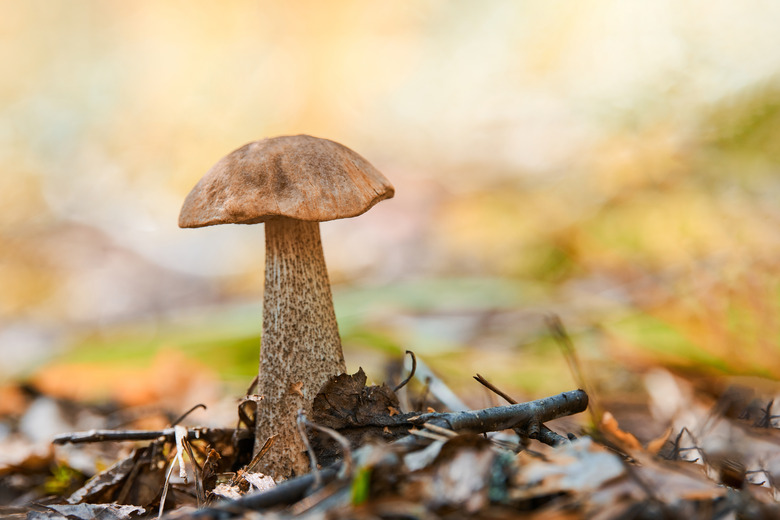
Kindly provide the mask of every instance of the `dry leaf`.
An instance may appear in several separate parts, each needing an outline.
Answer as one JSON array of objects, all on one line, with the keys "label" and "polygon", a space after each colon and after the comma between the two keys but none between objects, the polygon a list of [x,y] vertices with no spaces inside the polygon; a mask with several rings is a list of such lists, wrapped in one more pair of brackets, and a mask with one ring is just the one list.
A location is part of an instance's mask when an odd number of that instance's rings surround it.
[{"label": "dry leaf", "polygon": [[[500,467],[498,452],[494,450],[490,441],[479,435],[473,434],[463,434],[438,445],[440,449],[432,463],[409,478],[406,484],[407,493],[401,493],[410,497],[413,492],[419,499],[424,501],[434,508],[447,507],[455,507],[473,514],[488,505],[493,497],[507,490],[499,477],[503,472]],[[407,467],[411,461],[406,460]]]},{"label": "dry leaf", "polygon": [[657,455],[660,450],[664,447],[672,433],[672,429],[670,426],[662,435],[657,438],[652,440],[647,444],[646,451],[653,455]]},{"label": "dry leaf", "polygon": [[557,448],[549,448],[544,451],[546,461],[523,453],[519,455],[520,469],[516,480],[520,487],[512,492],[513,498],[526,498],[551,495],[563,492],[583,493],[596,490],[608,482],[624,474],[625,468],[619,457],[602,446],[594,443],[592,439],[585,437]]},{"label": "dry leaf", "polygon": [[44,517],[55,519],[63,518],[83,520],[125,520],[146,513],[145,509],[137,506],[113,504],[78,504],[76,505],[48,505],[44,507],[52,510],[56,516],[50,516]]},{"label": "dry leaf", "polygon": [[254,473],[246,472],[242,473],[242,477],[251,484],[254,489],[258,491],[265,491],[274,487],[276,483],[273,478],[267,475],[260,473]]},{"label": "dry leaf", "polygon": [[212,494],[223,498],[235,500],[241,497],[242,493],[239,487],[230,485],[226,483],[219,483],[211,492]]},{"label": "dry leaf", "polygon": [[640,443],[632,433],[625,432],[620,429],[617,421],[611,413],[607,411],[603,414],[600,425],[601,431],[627,452],[637,451],[643,449]]}]

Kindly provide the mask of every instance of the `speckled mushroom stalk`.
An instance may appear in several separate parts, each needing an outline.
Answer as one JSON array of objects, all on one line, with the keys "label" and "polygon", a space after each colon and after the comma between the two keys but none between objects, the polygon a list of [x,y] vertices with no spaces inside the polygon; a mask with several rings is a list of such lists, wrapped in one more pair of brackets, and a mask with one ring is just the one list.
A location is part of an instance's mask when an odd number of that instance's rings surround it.
[{"label": "speckled mushroom stalk", "polygon": [[[264,399],[257,405],[262,408],[256,428],[257,439],[261,443],[274,434],[296,431],[296,410],[303,409],[310,413],[312,400],[329,378],[346,371],[321,241],[318,222],[310,222],[281,217],[266,221],[266,261],[263,324],[259,393]],[[266,471],[279,475],[302,474],[308,470],[308,459],[304,453],[305,447],[299,436],[292,434],[278,436],[274,445],[272,465]]]},{"label": "speckled mushroom stalk", "polygon": [[319,232],[319,222],[355,217],[367,211],[379,201],[393,197],[394,189],[390,182],[363,157],[339,143],[306,135],[276,137],[248,143],[219,160],[194,187],[184,201],[179,218],[180,227],[193,228],[222,224],[266,224],[266,270],[259,392],[263,398],[258,404],[255,451],[271,436],[276,435],[276,442],[261,461],[262,471],[276,478],[305,473],[310,468],[295,423],[297,410],[301,408],[308,412],[317,393],[328,378],[344,372],[345,368]]}]

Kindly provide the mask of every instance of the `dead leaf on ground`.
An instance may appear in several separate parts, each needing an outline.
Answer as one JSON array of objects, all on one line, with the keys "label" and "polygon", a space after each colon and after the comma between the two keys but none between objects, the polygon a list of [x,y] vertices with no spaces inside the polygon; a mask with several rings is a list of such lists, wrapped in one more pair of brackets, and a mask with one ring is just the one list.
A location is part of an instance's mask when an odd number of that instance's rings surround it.
[{"label": "dead leaf on ground", "polygon": [[623,463],[616,454],[597,444],[591,438],[583,437],[573,442],[556,448],[542,447],[543,459],[524,451],[517,456],[520,468],[515,480],[516,487],[512,492],[513,499],[524,499],[561,493],[572,493],[581,494],[597,490],[610,481],[623,475],[626,471]]},{"label": "dead leaf on ground", "polygon": [[250,483],[253,489],[252,491],[265,491],[274,487],[276,483],[272,477],[260,473],[246,472],[241,475],[246,481]]},{"label": "dead leaf on ground", "polygon": [[[376,437],[390,442],[406,432],[398,431],[397,422],[392,419],[392,410],[398,410],[400,405],[396,394],[386,384],[366,386],[367,377],[361,367],[357,373],[351,375],[345,373],[335,377],[325,384],[313,402],[311,421],[315,424],[336,430],[348,439],[353,447],[363,444],[366,439]],[[326,465],[342,457],[342,450],[338,443],[326,435],[316,431],[311,433],[311,444],[320,464]]]},{"label": "dead leaf on ground", "polygon": [[143,508],[129,505],[109,504],[78,504],[76,505],[50,505],[44,506],[52,511],[46,512],[32,512],[28,514],[28,520],[59,520],[63,519],[94,520],[125,520],[139,516],[147,511]]},{"label": "dead leaf on ground", "polygon": [[397,396],[385,383],[380,386],[366,386],[367,377],[361,367],[356,374],[342,374],[334,378],[324,385],[314,400],[313,404],[312,421],[320,425],[338,430],[348,427],[364,426],[370,424],[392,424],[381,419],[390,415],[390,409],[399,409],[400,405]]},{"label": "dead leaf on ground", "polygon": [[444,443],[433,461],[426,467],[410,475],[401,490],[401,496],[413,496],[435,510],[441,508],[459,508],[469,513],[474,513],[484,508],[492,502],[500,501],[502,496],[506,495],[513,457],[495,450],[490,441],[480,435],[472,434],[464,434],[453,438]]},{"label": "dead leaf on ground", "polygon": [[603,434],[627,453],[637,451],[642,449],[641,443],[636,438],[633,434],[621,430],[617,421],[609,411],[603,413],[599,427]]},{"label": "dead leaf on ground", "polygon": [[146,447],[140,448],[127,457],[95,476],[68,498],[68,503],[75,504],[86,502],[118,502],[124,504],[140,505],[146,507],[153,505],[158,497],[163,484],[166,464],[162,449],[158,443],[153,443]]}]

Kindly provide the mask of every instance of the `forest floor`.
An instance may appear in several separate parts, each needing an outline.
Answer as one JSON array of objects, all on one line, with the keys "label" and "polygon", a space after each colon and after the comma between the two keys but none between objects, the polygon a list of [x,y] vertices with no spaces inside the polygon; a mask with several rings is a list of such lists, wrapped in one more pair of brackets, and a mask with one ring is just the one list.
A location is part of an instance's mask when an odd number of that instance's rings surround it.
[{"label": "forest floor", "polygon": [[[773,409],[776,384],[756,379],[734,380],[651,366],[640,376],[643,393],[616,395],[592,389],[562,326],[557,333],[578,386],[524,405],[482,376],[474,375],[481,386],[454,392],[420,359],[413,379],[403,386],[399,381],[411,375],[397,360],[388,369],[389,385],[367,386],[364,371],[340,377],[340,385],[322,389],[327,407],[316,405],[310,418],[301,418],[322,469],[277,483],[255,471],[252,457],[253,401],[242,396],[224,398],[206,411],[197,407],[185,418],[177,418],[181,411],[148,402],[132,406],[116,402],[99,404],[81,402],[43,391],[31,383],[8,383],[0,388],[0,516],[4,518],[54,519],[190,518],[254,518],[258,511],[276,518],[615,518],[775,518],[779,516],[780,435]],[[478,411],[464,403],[480,401],[471,395],[479,389],[480,395],[490,394],[493,405]]]}]

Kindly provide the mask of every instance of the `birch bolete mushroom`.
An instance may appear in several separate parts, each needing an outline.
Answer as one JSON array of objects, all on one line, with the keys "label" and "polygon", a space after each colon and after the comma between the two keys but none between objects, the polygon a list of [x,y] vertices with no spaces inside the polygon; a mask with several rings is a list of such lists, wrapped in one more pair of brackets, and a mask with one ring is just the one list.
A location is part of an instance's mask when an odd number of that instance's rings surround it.
[{"label": "birch bolete mushroom", "polygon": [[265,223],[266,257],[264,304],[258,389],[263,399],[258,403],[255,451],[272,435],[278,435],[273,447],[263,458],[264,472],[278,478],[305,473],[309,467],[304,445],[296,430],[296,413],[299,408],[310,413],[312,400],[329,379],[346,371],[319,231],[319,222],[358,216],[380,201],[394,196],[394,189],[387,179],[365,159],[345,146],[329,140],[304,135],[270,138],[250,143],[230,153],[215,164],[186,197],[179,218],[179,227],[194,228],[227,223],[246,224]]}]

